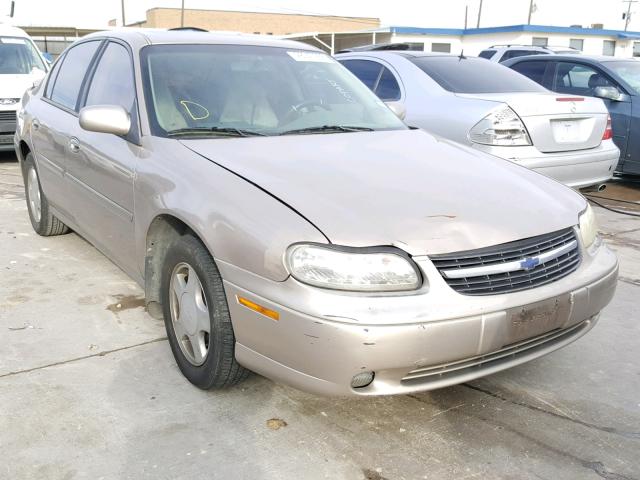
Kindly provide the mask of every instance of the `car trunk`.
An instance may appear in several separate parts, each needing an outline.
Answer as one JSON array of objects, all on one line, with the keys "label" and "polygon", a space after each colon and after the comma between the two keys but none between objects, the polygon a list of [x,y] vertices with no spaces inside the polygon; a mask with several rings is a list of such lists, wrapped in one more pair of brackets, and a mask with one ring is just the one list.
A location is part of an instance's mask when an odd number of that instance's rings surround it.
[{"label": "car trunk", "polygon": [[473,94],[464,94],[459,96],[499,102],[508,104],[510,108],[516,112],[523,122],[535,147],[542,153],[561,152],[594,148],[600,145],[607,123],[607,111],[602,101],[595,98],[555,94],[551,93],[530,93]]}]

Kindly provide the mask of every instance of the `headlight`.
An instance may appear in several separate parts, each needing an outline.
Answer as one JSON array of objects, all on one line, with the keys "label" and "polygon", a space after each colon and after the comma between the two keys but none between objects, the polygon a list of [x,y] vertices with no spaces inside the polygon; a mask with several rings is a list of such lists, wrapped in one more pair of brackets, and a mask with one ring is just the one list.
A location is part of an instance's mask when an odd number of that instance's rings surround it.
[{"label": "headlight", "polygon": [[516,113],[509,106],[505,105],[495,110],[485,117],[472,128],[469,133],[469,137],[472,142],[489,145],[510,146],[517,146],[532,145],[527,131],[523,123]]},{"label": "headlight", "polygon": [[342,290],[361,291],[398,291],[415,290],[421,286],[421,276],[417,269],[408,257],[385,248],[377,249],[345,248],[339,249],[307,244],[298,244],[292,246],[288,249],[286,257],[287,265],[293,277],[302,282],[319,287]]},{"label": "headlight", "polygon": [[592,245],[596,238],[597,237],[598,229],[597,221],[593,210],[589,204],[585,211],[580,215],[579,220],[579,228],[582,241],[585,248],[587,248]]}]

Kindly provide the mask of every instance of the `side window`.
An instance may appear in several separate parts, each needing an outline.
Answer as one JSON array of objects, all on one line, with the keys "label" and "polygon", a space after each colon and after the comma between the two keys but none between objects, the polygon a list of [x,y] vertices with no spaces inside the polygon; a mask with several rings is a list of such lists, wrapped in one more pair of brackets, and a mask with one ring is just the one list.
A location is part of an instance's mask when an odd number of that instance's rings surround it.
[{"label": "side window", "polygon": [[131,113],[135,100],[135,87],[131,62],[128,50],[120,44],[110,42],[100,59],[90,84],[85,105],[120,105]]},{"label": "side window", "polygon": [[542,54],[542,52],[535,50],[509,50],[505,51],[501,59],[500,58],[500,62],[502,62],[508,59],[528,55],[533,55]]},{"label": "side window", "polygon": [[345,60],[340,62],[368,87],[372,90],[374,90],[380,76],[381,70],[383,67],[379,64],[375,62],[366,60]]},{"label": "side window", "polygon": [[396,79],[389,69],[383,67],[383,71],[375,90],[376,95],[383,101],[392,101],[399,100],[401,96],[400,88]]},{"label": "side window", "polygon": [[56,80],[57,75],[64,60],[64,57],[60,57],[56,62],[49,74],[46,87],[45,94],[45,98],[50,98],[52,90]]},{"label": "side window", "polygon": [[77,101],[82,83],[92,59],[101,41],[90,41],[71,48],[66,54],[52,89],[50,99],[57,103],[70,109],[75,110]]},{"label": "side window", "polygon": [[613,85],[604,75],[589,66],[575,63],[563,62],[559,62],[555,73],[554,84],[554,90],[561,93],[565,93],[591,96],[595,87]]},{"label": "side window", "polygon": [[544,78],[546,67],[548,64],[548,62],[542,61],[524,61],[511,66],[512,69],[536,82],[544,86]]},{"label": "side window", "polygon": [[377,95],[381,99],[387,101],[399,100],[401,96],[400,88],[396,79],[389,69],[376,62],[367,60],[345,60],[340,62],[347,68]]},{"label": "side window", "polygon": [[481,54],[477,55],[481,58],[490,59],[493,57],[496,52],[496,50],[484,50],[479,53]]}]

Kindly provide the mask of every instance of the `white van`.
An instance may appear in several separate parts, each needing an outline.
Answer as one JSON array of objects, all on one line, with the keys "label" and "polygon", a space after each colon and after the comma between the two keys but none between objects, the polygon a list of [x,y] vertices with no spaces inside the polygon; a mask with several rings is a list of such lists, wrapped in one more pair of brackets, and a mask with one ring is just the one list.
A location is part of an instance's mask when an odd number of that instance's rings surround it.
[{"label": "white van", "polygon": [[16,112],[19,106],[20,100],[26,90],[33,86],[35,82],[42,79],[48,69],[47,63],[41,53],[26,32],[18,28],[4,24],[0,24],[0,151],[14,150],[13,138],[16,127]]}]

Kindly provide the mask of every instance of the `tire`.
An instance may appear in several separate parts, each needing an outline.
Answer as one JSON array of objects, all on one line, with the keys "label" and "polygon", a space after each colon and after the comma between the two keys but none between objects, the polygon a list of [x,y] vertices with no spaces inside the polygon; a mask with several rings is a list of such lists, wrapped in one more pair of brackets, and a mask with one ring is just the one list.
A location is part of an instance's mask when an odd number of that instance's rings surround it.
[{"label": "tire", "polygon": [[34,162],[32,153],[28,153],[24,162],[24,173],[25,195],[30,220],[33,228],[36,233],[42,236],[52,236],[65,234],[71,231],[66,225],[50,212],[49,204],[47,199],[43,192],[40,184],[39,175]]},{"label": "tire", "polygon": [[[212,257],[200,240],[191,235],[186,234],[168,248],[162,270],[161,285],[161,295],[165,325],[169,342],[175,359],[182,374],[193,384],[202,389],[219,389],[233,386],[246,378],[250,372],[236,362],[235,355],[235,337],[221,276]],[[209,334],[204,333],[207,315],[209,323]],[[195,288],[189,287],[190,281],[194,281]],[[196,301],[188,300],[195,294]],[[197,316],[199,321],[190,319]],[[206,355],[201,354],[206,347]]]}]

